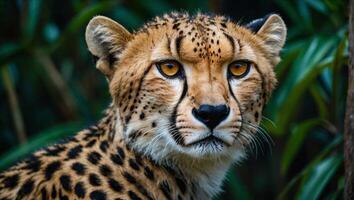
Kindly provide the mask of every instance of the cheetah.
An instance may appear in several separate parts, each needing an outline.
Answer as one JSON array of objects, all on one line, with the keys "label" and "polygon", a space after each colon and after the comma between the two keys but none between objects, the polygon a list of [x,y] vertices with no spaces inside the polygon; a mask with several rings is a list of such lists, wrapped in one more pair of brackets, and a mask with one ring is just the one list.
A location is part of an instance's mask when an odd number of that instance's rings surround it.
[{"label": "cheetah", "polygon": [[106,110],[103,118],[95,125],[81,131],[72,137],[37,151],[28,158],[0,174],[0,199],[87,199],[98,200],[113,199],[152,200],[211,199],[221,191],[223,180],[227,171],[233,163],[241,161],[247,156],[247,148],[255,135],[261,120],[262,110],[269,98],[277,82],[273,68],[280,62],[280,52],[286,40],[286,27],[281,17],[275,13],[242,26],[223,16],[173,12],[155,18],[136,31],[132,33],[116,22],[106,17],[96,16],[88,24],[85,35],[88,49],[94,57],[97,69],[103,73],[107,80],[112,102]]}]

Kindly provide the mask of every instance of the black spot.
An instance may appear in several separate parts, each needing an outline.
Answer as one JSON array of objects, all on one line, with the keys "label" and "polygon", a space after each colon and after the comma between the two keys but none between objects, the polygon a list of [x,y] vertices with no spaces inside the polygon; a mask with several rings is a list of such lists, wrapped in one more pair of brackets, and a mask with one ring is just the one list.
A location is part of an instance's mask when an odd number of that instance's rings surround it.
[{"label": "black spot", "polygon": [[93,174],[89,174],[89,183],[93,186],[100,186],[101,184],[101,180],[98,175],[91,173]]},{"label": "black spot", "polygon": [[257,112],[255,112],[255,120],[258,121],[259,113]]},{"label": "black spot", "polygon": [[145,118],[145,114],[142,112],[139,117],[141,121],[142,120]]},{"label": "black spot", "polygon": [[66,175],[62,175],[60,178],[60,182],[64,190],[70,192],[72,189],[71,180],[70,176]]},{"label": "black spot", "polygon": [[134,184],[136,183],[136,179],[130,174],[127,172],[123,172],[123,175],[128,182]]},{"label": "black spot", "polygon": [[62,200],[69,200],[68,196],[64,195],[61,194],[61,189],[59,192],[59,199]]},{"label": "black spot", "polygon": [[57,197],[57,191],[54,185],[53,184],[51,194],[51,198],[54,199]]},{"label": "black spot", "polygon": [[170,194],[171,190],[169,185],[167,181],[162,181],[159,185],[160,190],[162,191],[164,195],[168,200],[172,200],[172,198]]},{"label": "black spot", "polygon": [[178,193],[178,200],[183,200],[183,199]]},{"label": "black spot", "polygon": [[75,185],[74,189],[76,196],[80,198],[84,198],[86,193],[86,190],[84,186],[83,182],[79,182]]},{"label": "black spot", "polygon": [[99,190],[96,190],[90,193],[90,199],[93,200],[106,200],[106,195],[103,191]]},{"label": "black spot", "polygon": [[75,171],[77,175],[84,175],[86,170],[86,168],[82,163],[76,162],[72,164],[71,168]]},{"label": "black spot", "polygon": [[121,157],[117,154],[111,154],[110,158],[112,161],[113,162],[118,165],[123,165],[123,161]]},{"label": "black spot", "polygon": [[177,23],[173,25],[172,28],[173,29],[177,29],[180,24],[181,23]]},{"label": "black spot", "polygon": [[183,194],[185,194],[186,190],[186,184],[185,183],[181,178],[175,177],[176,182],[178,187],[182,193]]},{"label": "black spot", "polygon": [[113,68],[113,64],[115,63],[116,59],[114,55],[113,54],[109,54],[108,56],[109,66],[111,68]]},{"label": "black spot", "polygon": [[136,178],[132,176],[132,175],[127,172],[123,172],[123,175],[126,180],[130,183],[135,185],[135,186],[141,194],[148,198],[149,200],[153,200],[153,199],[150,194],[141,184],[137,182]]},{"label": "black spot", "polygon": [[48,148],[46,149],[46,153],[43,155],[48,156],[56,156],[60,155],[58,154],[62,152],[67,148],[60,146],[56,145],[58,146],[54,146],[50,148]]},{"label": "black spot", "polygon": [[44,171],[46,180],[47,180],[51,179],[54,173],[61,167],[62,163],[59,161],[53,161],[52,163],[48,164]]},{"label": "black spot", "polygon": [[94,165],[98,164],[98,163],[101,159],[101,155],[98,153],[94,151],[90,153],[89,153],[87,157],[87,160],[93,164],[96,164]]},{"label": "black spot", "polygon": [[107,149],[109,145],[107,140],[105,140],[101,142],[100,147],[101,151],[105,153],[106,153]]},{"label": "black spot", "polygon": [[17,174],[4,178],[2,182],[5,188],[13,189],[13,188],[17,186],[19,179],[19,175]]},{"label": "black spot", "polygon": [[34,181],[30,179],[26,181],[21,187],[17,195],[18,195],[17,198],[17,199],[21,199],[25,196],[29,195],[32,191],[33,189]]},{"label": "black spot", "polygon": [[82,151],[82,145],[77,145],[77,146],[69,150],[67,154],[68,159],[73,159],[77,158]]},{"label": "black spot", "polygon": [[131,117],[130,116],[126,116],[125,118],[125,122],[126,124],[130,121]]},{"label": "black spot", "polygon": [[94,146],[97,141],[98,140],[95,139],[91,140],[91,141],[87,143],[85,147],[90,147]]},{"label": "black spot", "polygon": [[144,169],[144,174],[148,179],[153,180],[154,180],[154,174],[152,170],[150,168],[146,167]]},{"label": "black spot", "polygon": [[131,200],[141,200],[141,199],[137,194],[132,191],[128,191],[128,194]]},{"label": "black spot", "polygon": [[33,155],[25,161],[26,164],[22,169],[30,170],[31,172],[35,172],[39,171],[41,165],[41,161],[35,156]]},{"label": "black spot", "polygon": [[123,188],[122,185],[115,180],[111,178],[108,180],[108,183],[111,189],[117,192],[121,192]]},{"label": "black spot", "polygon": [[143,164],[141,156],[137,154],[133,155],[135,156],[135,160],[138,164],[142,166]]},{"label": "black spot", "polygon": [[138,171],[140,169],[138,163],[133,159],[129,159],[129,163],[130,167],[131,167],[135,170]]},{"label": "black spot", "polygon": [[152,124],[152,128],[155,128],[157,126],[156,122],[153,122]]},{"label": "black spot", "polygon": [[47,190],[43,187],[41,190],[41,196],[42,200],[47,200],[48,199]]},{"label": "black spot", "polygon": [[104,165],[101,165],[99,169],[101,174],[102,174],[102,175],[107,177],[112,175],[112,170],[108,165],[102,164]]}]

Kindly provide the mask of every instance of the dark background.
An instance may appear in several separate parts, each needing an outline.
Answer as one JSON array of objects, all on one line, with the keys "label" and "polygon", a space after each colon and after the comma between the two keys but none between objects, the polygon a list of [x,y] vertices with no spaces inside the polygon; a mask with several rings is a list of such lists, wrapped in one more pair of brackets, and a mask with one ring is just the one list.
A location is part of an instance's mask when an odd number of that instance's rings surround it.
[{"label": "dark background", "polygon": [[[74,133],[100,119],[102,111],[110,102],[107,85],[103,76],[96,69],[87,50],[84,38],[84,32],[89,19],[98,14],[110,17],[118,21],[131,31],[135,30],[152,17],[174,10],[192,12],[213,12],[229,16],[242,24],[270,13],[279,13],[284,19],[288,27],[288,39],[282,54],[282,61],[275,70],[280,83],[266,109],[258,139],[249,150],[249,159],[231,169],[225,182],[225,190],[217,199],[342,199],[344,185],[342,144],[343,140],[343,121],[347,79],[348,40],[347,33],[347,0],[277,0],[273,1],[259,0],[240,1],[224,0],[190,0],[186,1],[138,0],[120,1],[74,0],[69,1],[21,0],[12,1],[1,0],[0,5],[0,169],[1,171],[35,150]],[[266,142],[261,132],[269,134],[275,143]]]}]

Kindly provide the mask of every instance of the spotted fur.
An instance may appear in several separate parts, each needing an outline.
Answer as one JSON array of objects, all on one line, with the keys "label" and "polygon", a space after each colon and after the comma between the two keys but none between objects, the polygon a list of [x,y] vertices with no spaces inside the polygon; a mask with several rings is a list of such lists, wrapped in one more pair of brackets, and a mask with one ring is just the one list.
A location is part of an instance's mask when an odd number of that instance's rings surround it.
[{"label": "spotted fur", "polygon": [[[135,199],[210,199],[221,191],[221,184],[225,174],[232,163],[239,161],[245,156],[245,150],[253,138],[261,119],[263,107],[269,98],[276,83],[273,69],[279,61],[279,53],[285,41],[286,29],[283,21],[277,14],[270,15],[261,20],[255,21],[246,26],[241,26],[222,16],[213,16],[201,14],[191,15],[184,13],[170,13],[161,17],[157,17],[135,33],[131,33],[119,24],[105,17],[99,16],[92,19],[86,29],[86,39],[90,52],[97,58],[96,67],[106,76],[113,101],[102,120],[94,126],[79,132],[75,136],[64,141],[35,152],[31,157],[0,174],[0,199]],[[192,110],[205,104],[212,105],[226,105],[229,109],[229,115],[212,130],[192,115]],[[167,78],[158,70],[155,64],[163,60],[175,60],[182,64],[181,76],[177,78]],[[228,77],[228,65],[236,60],[246,60],[253,63],[247,75],[237,79]],[[218,140],[203,140],[211,134]]]}]

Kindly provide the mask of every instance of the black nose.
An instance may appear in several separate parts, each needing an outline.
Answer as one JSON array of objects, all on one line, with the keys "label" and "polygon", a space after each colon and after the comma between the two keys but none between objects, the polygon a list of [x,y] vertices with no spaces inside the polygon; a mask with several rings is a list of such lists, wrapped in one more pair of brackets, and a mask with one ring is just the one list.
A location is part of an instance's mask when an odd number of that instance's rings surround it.
[{"label": "black nose", "polygon": [[229,108],[225,105],[219,105],[215,106],[211,105],[201,105],[198,109],[194,108],[193,107],[192,113],[197,119],[205,124],[208,128],[212,130],[213,129],[222,121],[228,116],[229,112]]}]

